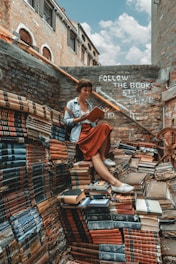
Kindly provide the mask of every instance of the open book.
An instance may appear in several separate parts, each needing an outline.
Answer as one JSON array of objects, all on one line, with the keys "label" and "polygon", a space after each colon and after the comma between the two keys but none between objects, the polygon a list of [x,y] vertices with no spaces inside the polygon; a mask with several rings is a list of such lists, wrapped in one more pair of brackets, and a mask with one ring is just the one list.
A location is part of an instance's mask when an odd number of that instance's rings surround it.
[{"label": "open book", "polygon": [[95,106],[89,114],[87,118],[89,120],[92,122],[94,122],[98,119],[103,118],[105,111],[100,108],[96,106],[96,108]]}]

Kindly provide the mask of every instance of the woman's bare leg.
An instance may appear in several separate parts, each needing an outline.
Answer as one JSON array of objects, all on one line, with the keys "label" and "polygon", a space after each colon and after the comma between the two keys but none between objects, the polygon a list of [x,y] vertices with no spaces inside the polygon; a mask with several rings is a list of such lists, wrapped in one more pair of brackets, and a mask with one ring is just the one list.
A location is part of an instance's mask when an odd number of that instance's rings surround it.
[{"label": "woman's bare leg", "polygon": [[92,157],[92,161],[95,169],[99,176],[101,177],[112,185],[115,186],[120,187],[122,183],[112,175],[108,169],[104,164],[101,158],[99,153],[96,154],[96,155]]},{"label": "woman's bare leg", "polygon": [[106,151],[108,144],[109,138],[107,137],[105,141],[103,143],[99,151],[100,155],[100,158],[103,160],[107,159],[106,158],[105,153],[106,155]]}]

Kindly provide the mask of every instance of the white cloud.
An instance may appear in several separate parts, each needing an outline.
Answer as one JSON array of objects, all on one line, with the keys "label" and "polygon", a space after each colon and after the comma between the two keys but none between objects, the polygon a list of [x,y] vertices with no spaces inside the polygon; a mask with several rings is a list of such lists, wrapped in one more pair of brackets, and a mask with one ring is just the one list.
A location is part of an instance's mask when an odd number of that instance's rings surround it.
[{"label": "white cloud", "polygon": [[[151,27],[150,23],[146,26],[140,25],[138,21],[134,17],[124,13],[114,20],[102,20],[99,22],[100,28],[100,32],[92,33],[91,27],[87,23],[83,23],[82,25],[88,35],[99,51],[100,52],[99,61],[102,65],[108,65],[131,64],[151,64],[151,46],[150,42],[151,36]],[[150,14],[150,0],[127,0],[127,3],[134,6],[138,11],[143,12]]]},{"label": "white cloud", "polygon": [[134,6],[137,10],[144,12],[146,12],[150,17],[151,15],[151,0],[127,0],[127,4]]}]

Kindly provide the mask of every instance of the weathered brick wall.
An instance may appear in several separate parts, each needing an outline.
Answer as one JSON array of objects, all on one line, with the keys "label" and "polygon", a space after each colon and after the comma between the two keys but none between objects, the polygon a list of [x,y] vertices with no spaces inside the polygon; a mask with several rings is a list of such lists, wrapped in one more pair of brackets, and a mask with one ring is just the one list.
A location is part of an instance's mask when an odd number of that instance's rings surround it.
[{"label": "weathered brick wall", "polygon": [[[162,128],[162,112],[161,89],[158,77],[158,73],[159,69],[155,66],[107,66],[80,68],[64,68],[68,73],[74,76],[78,79],[85,77],[91,79],[94,85],[94,90],[101,89],[105,95],[109,96],[113,101],[119,105],[123,112],[128,113],[126,114],[132,118],[127,118],[119,112],[115,111],[111,111],[107,116],[108,121],[112,123],[115,128],[114,131],[115,142],[119,138],[125,138],[129,140],[142,139],[146,131],[136,124],[136,122],[144,127],[149,131],[156,135],[158,131]],[[69,80],[61,84],[65,87],[61,91],[61,97],[63,100],[60,107],[64,107],[64,100],[68,100],[74,96],[74,85]],[[103,103],[97,102],[101,104]]]},{"label": "weathered brick wall", "polygon": [[6,44],[6,43],[0,40],[0,89],[21,95],[27,97],[28,99],[41,104],[45,104],[53,108],[58,108],[58,103],[60,90],[59,83],[59,76],[55,70],[51,67],[29,55],[18,48],[18,47]]},{"label": "weathered brick wall", "polygon": [[[176,41],[175,37],[176,29],[176,18],[175,14],[176,6],[176,1],[170,0],[161,0],[158,5],[152,3],[154,12],[153,13],[154,17],[152,19],[152,34],[153,38],[152,43],[152,54],[154,54],[153,62],[155,63],[155,61],[160,65],[161,69],[167,69],[169,73],[170,73],[168,77],[169,81],[169,86],[171,86],[176,83]],[[155,58],[155,54],[157,54],[157,58]]]},{"label": "weathered brick wall", "polygon": [[[137,139],[141,140],[146,139],[146,131],[150,131],[155,135],[162,127],[162,113],[161,90],[158,78],[158,68],[154,66],[97,66],[95,67],[84,67],[62,68],[67,72],[69,76],[73,76],[77,80],[85,77],[91,79],[94,85],[94,90],[101,89],[105,95],[110,97],[114,103],[120,104],[120,107],[125,114],[113,110],[108,112],[105,119],[115,127],[112,136],[114,141],[120,140],[118,138],[132,141]],[[74,89],[76,82],[50,66],[49,66],[29,55],[21,50],[16,46],[7,44],[1,40],[0,45],[0,79],[1,89],[22,95],[35,102],[49,106],[63,112],[66,102],[77,95]],[[92,97],[92,103],[104,105],[98,98]],[[146,127],[146,130],[140,127]]]}]

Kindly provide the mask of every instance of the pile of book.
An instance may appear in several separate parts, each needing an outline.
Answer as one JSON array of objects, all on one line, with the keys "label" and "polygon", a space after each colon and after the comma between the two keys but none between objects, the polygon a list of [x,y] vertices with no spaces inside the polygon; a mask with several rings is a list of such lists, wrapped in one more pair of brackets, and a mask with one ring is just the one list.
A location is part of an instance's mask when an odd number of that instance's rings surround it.
[{"label": "pile of book", "polygon": [[34,143],[33,144],[29,143],[30,144],[26,144],[26,155],[27,165],[32,165],[36,163],[47,163],[49,159],[48,149],[44,147],[44,146],[40,144]]},{"label": "pile of book", "polygon": [[56,261],[56,263],[59,263],[62,253],[66,250],[67,246],[67,243],[63,228],[60,221],[59,216],[59,214],[57,208],[57,201],[55,197],[52,197],[38,204],[37,207],[42,218],[46,234],[46,238],[48,250],[45,254],[45,262],[43,263],[48,263],[50,259],[50,261]]},{"label": "pile of book", "polygon": [[72,242],[77,242],[81,243],[83,242],[88,243],[92,243],[92,239],[89,232],[87,225],[85,221],[84,216],[82,212],[79,207],[73,206],[74,207],[68,206],[63,206],[65,207],[60,207],[58,208],[59,212],[60,220],[64,230],[68,243],[69,245],[70,243],[71,246]]},{"label": "pile of book", "polygon": [[4,142],[0,143],[0,169],[11,168],[16,167],[25,166],[27,161],[26,160],[26,146],[25,144],[15,143],[9,143]]},{"label": "pile of book", "polygon": [[165,180],[163,181],[170,180],[176,178],[176,173],[172,163],[170,162],[164,162],[160,163],[156,166],[155,171],[155,178],[159,181]]},{"label": "pile of book", "polygon": [[67,188],[70,187],[71,184],[70,179],[68,164],[61,161],[60,163],[53,163],[51,167],[50,166],[49,174],[49,178],[50,190],[52,195],[57,195]]},{"label": "pile of book", "polygon": [[155,264],[162,263],[161,245],[160,240],[159,233],[154,231],[133,230],[131,229],[124,229],[123,231],[124,235],[125,251],[126,261],[130,261],[137,262],[144,264]]},{"label": "pile of book", "polygon": [[[70,247],[71,249],[71,255],[73,256],[75,260],[73,263],[86,263],[99,264],[99,246],[93,243],[77,242],[72,242]],[[73,262],[69,263],[71,264]]]},{"label": "pile of book", "polygon": [[39,140],[41,136],[49,138],[51,137],[51,126],[52,124],[50,120],[47,120],[43,118],[39,117],[35,115],[29,114],[26,119],[27,137],[34,140]]},{"label": "pile of book", "polygon": [[52,123],[51,130],[51,138],[59,140],[63,142],[65,141],[66,130],[65,129],[63,126],[57,126],[53,124]]},{"label": "pile of book", "polygon": [[71,166],[75,164],[74,163],[76,159],[76,155],[77,147],[76,143],[68,141],[65,141],[65,143],[67,148],[68,156],[68,162]]},{"label": "pile of book", "polygon": [[[45,242],[46,237],[42,227],[42,220],[36,207],[32,208],[30,208],[26,210],[18,212],[18,213],[10,217],[10,220],[14,234],[18,242],[19,247],[20,249],[19,253],[20,261],[23,263],[28,263],[27,260],[30,259],[30,263],[37,263],[37,261],[45,254],[43,253],[47,251],[47,248]],[[30,258],[32,255],[32,259]]]},{"label": "pile of book", "polygon": [[28,112],[29,110],[28,102],[27,101],[26,97],[17,95],[9,92],[3,91],[5,90],[0,90],[0,107],[3,108],[14,110],[21,112]]},{"label": "pile of book", "polygon": [[2,223],[0,223],[0,250],[1,248],[0,255],[0,263],[20,263],[19,249],[17,240],[16,240],[13,232],[12,227],[9,222],[10,221],[5,221]]},{"label": "pile of book", "polygon": [[50,197],[51,195],[49,181],[49,167],[47,163],[36,163],[29,166],[28,167],[28,187],[30,192],[30,196],[33,204],[36,204]]},{"label": "pile of book", "polygon": [[13,140],[17,142],[24,142],[24,138],[27,137],[26,121],[26,117],[25,113],[13,110],[8,109],[0,108],[0,135],[2,140],[6,140],[9,139]]},{"label": "pile of book", "polygon": [[159,232],[160,231],[159,224],[159,216],[163,215],[162,214],[162,209],[158,200],[155,200],[143,198],[138,198],[137,197],[135,206],[136,208],[136,212],[139,216],[141,224],[141,230],[147,230]]},{"label": "pile of book", "polygon": [[68,156],[67,147],[65,143],[65,142],[60,141],[55,139],[50,139],[49,144],[49,159],[51,160],[55,160],[66,161],[68,160]]},{"label": "pile of book", "polygon": [[125,153],[125,154],[132,155],[133,157],[133,155],[136,151],[137,150],[136,146],[131,146],[133,145],[123,143],[121,142],[118,147],[120,148],[118,149],[123,149]]},{"label": "pile of book", "polygon": [[127,194],[123,194],[113,193],[112,195],[110,207],[110,211],[113,212],[120,214],[132,215],[135,214],[134,206],[135,196],[135,192]]},{"label": "pile of book", "polygon": [[[39,104],[30,100],[27,100],[28,108],[28,112],[30,117],[35,116],[39,118],[40,119],[36,119],[36,122],[39,122],[39,125],[41,120],[41,124],[44,120],[46,121],[46,125],[47,125],[47,121],[51,121],[51,111],[47,106]],[[34,124],[35,126],[35,123]]]},{"label": "pile of book", "polygon": [[72,189],[85,189],[86,187],[86,186],[90,184],[92,180],[92,162],[86,161],[78,161],[80,162],[73,163],[72,169],[71,167],[69,170],[69,171],[71,182]]}]

